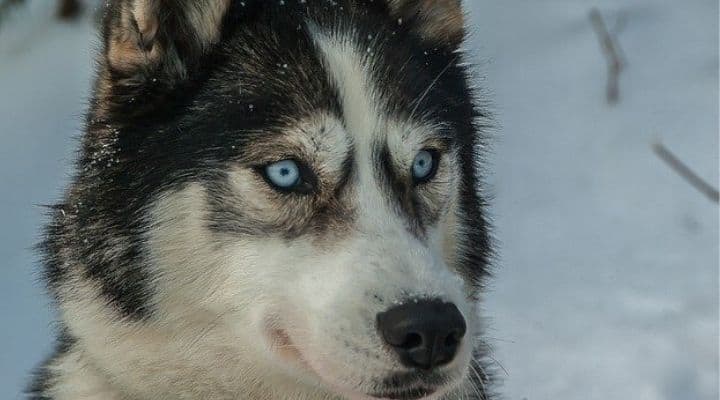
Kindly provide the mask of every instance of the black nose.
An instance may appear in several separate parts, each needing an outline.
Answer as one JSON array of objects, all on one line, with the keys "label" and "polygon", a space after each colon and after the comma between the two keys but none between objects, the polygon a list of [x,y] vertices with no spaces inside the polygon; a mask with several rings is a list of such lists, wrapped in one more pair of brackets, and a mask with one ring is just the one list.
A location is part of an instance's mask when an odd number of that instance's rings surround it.
[{"label": "black nose", "polygon": [[416,302],[411,302],[390,309],[377,315],[378,328],[387,344],[399,355],[402,363],[409,367],[431,369],[451,362],[455,356],[459,345],[466,332],[466,323],[463,317],[455,305],[437,300],[424,300]]}]

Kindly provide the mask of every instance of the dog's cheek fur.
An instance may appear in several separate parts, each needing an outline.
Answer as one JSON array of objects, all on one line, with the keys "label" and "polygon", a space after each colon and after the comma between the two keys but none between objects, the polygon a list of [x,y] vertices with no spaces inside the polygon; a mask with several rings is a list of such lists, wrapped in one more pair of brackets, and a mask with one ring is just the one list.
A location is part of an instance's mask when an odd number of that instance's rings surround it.
[{"label": "dog's cheek fur", "polygon": [[[277,241],[218,236],[206,227],[207,191],[199,184],[190,184],[182,188],[161,193],[148,209],[146,218],[149,228],[146,233],[148,271],[153,276],[151,301],[156,311],[151,319],[136,321],[121,317],[111,304],[102,301],[102,288],[76,271],[70,272],[58,293],[63,320],[72,334],[80,339],[77,353],[72,352],[71,356],[90,357],[93,368],[73,369],[71,359],[62,356],[62,384],[45,391],[64,400],[73,392],[61,392],[66,387],[81,390],[95,390],[92,378],[101,369],[103,377],[110,377],[113,388],[120,388],[131,398],[165,398],[169,392],[182,399],[211,398],[235,398],[239,392],[251,398],[265,398],[274,390],[280,390],[288,382],[278,378],[268,343],[263,335],[265,308],[288,289],[275,284],[280,278],[293,280],[292,269],[269,256],[283,244]],[[82,385],[72,379],[74,375],[88,377]],[[292,388],[286,386],[285,393],[291,393]],[[303,386],[302,390],[308,392],[313,390]]]}]

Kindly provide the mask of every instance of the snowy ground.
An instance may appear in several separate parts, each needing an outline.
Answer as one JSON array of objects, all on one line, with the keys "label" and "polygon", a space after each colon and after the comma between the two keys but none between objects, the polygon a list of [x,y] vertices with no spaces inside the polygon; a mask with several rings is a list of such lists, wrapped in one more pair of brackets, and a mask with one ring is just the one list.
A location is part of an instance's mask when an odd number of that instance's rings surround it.
[{"label": "snowy ground", "polygon": [[[649,145],[659,138],[707,180],[718,183],[718,3],[711,0],[546,0],[468,0],[474,33],[467,47],[479,66],[479,83],[492,101],[497,120],[489,192],[495,196],[493,211],[501,255],[492,292],[488,295],[485,310],[491,317],[493,338],[508,400],[551,400],[597,399],[708,400],[718,399],[718,207],[696,192],[654,156]],[[50,350],[51,313],[36,281],[37,266],[30,247],[37,240],[42,210],[34,205],[52,203],[66,179],[88,89],[94,40],[90,23],[70,26],[51,21],[45,0],[35,0],[21,18],[0,30],[0,246],[4,264],[0,272],[0,399],[18,399],[28,371]],[[611,108],[604,102],[605,62],[587,16],[592,5],[603,10],[611,27],[620,22],[618,37],[629,63],[621,84],[621,103]]]},{"label": "snowy ground", "polygon": [[50,204],[58,199],[69,172],[89,85],[92,31],[90,25],[68,25],[54,22],[46,0],[32,2],[30,10],[18,13],[14,19],[0,29],[0,189],[0,302],[0,399],[21,399],[20,393],[25,386],[29,370],[51,351],[52,314],[49,303],[37,281],[39,269],[35,253],[31,248],[38,240],[43,210],[36,205]]}]

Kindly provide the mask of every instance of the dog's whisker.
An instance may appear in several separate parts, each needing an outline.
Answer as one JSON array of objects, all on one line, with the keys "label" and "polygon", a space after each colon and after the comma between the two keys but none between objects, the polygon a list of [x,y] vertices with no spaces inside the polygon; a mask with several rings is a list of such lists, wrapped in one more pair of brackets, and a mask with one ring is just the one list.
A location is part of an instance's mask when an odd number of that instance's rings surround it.
[{"label": "dog's whisker", "polygon": [[456,62],[459,57],[457,56],[452,58],[448,64],[443,68],[431,82],[421,95],[416,101],[414,106],[408,119],[412,121],[423,100],[428,96],[431,91],[439,81],[440,79],[447,71]]},{"label": "dog's whisker", "polygon": [[[482,392],[481,397],[484,400],[487,389],[485,386],[485,379],[489,379],[488,378],[484,371],[482,372],[484,377],[485,378],[481,377],[476,368],[476,366],[480,367],[482,371],[482,366],[473,362],[473,363],[470,364],[470,370],[475,376]],[[471,380],[471,385],[472,383],[475,387],[475,381]]]}]

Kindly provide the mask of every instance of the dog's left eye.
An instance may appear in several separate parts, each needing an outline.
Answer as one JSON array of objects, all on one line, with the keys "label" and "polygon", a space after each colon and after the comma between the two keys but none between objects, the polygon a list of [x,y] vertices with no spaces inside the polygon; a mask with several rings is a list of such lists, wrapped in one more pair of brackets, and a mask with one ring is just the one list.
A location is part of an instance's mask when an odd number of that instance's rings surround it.
[{"label": "dog's left eye", "polygon": [[432,179],[436,173],[439,161],[439,156],[436,150],[421,150],[416,156],[413,162],[412,171],[413,178],[416,184],[424,183]]}]

